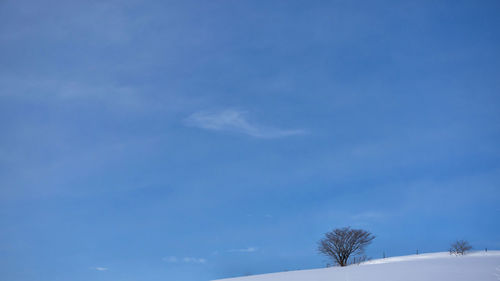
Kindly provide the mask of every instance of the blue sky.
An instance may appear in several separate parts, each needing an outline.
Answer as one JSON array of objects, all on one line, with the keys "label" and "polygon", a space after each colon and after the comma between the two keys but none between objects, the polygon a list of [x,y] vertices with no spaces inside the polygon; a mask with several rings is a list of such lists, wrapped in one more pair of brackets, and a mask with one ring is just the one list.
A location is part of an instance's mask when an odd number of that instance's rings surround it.
[{"label": "blue sky", "polygon": [[454,239],[468,239],[476,249],[500,249],[500,51],[500,3],[496,1],[279,1],[7,1],[0,3],[0,278],[11,281],[46,280],[145,281],[168,280],[191,281],[324,266],[327,260],[316,253],[316,242],[331,228],[349,226],[366,229],[378,236],[366,252],[371,257],[446,250]]}]

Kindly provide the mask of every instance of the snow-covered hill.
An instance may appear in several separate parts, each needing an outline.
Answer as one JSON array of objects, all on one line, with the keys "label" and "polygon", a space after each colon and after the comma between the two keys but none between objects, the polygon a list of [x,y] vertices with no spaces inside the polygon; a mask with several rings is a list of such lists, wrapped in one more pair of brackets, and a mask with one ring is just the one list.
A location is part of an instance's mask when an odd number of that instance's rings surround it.
[{"label": "snow-covered hill", "polygon": [[500,281],[500,251],[489,251],[487,252],[475,252],[462,256],[453,256],[446,252],[405,256],[374,260],[358,265],[353,265],[345,267],[337,267],[276,273],[225,279],[219,279],[226,281]]}]

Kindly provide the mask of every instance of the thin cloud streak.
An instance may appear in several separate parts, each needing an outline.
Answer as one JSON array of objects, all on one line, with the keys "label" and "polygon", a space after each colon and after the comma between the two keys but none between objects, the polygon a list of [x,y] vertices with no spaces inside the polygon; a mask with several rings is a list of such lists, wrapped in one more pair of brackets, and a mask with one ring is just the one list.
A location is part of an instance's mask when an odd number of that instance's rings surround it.
[{"label": "thin cloud streak", "polygon": [[207,262],[208,261],[204,258],[188,257],[184,257],[168,256],[170,257],[165,257],[162,259],[164,262],[173,263],[184,263],[203,264]]},{"label": "thin cloud streak", "polygon": [[225,110],[218,112],[198,112],[191,115],[185,120],[185,125],[213,131],[226,131],[244,134],[257,138],[277,138],[286,137],[305,134],[305,131],[300,129],[292,130],[285,130],[266,127],[251,123],[246,119],[246,112],[234,110]]},{"label": "thin cloud streak", "polygon": [[256,252],[258,249],[254,247],[247,247],[249,248],[237,249],[233,249],[227,251],[229,252],[236,252],[247,253]]}]

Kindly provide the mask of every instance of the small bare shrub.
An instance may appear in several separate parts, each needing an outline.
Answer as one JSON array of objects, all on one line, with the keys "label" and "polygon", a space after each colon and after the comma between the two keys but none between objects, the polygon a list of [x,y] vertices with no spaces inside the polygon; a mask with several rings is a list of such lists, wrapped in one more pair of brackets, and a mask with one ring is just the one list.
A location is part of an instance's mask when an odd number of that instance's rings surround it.
[{"label": "small bare shrub", "polygon": [[367,255],[363,255],[358,257],[353,257],[351,263],[352,264],[356,264],[358,265],[364,262],[371,260],[372,259],[366,256]]},{"label": "small bare shrub", "polygon": [[466,240],[458,240],[452,244],[450,250],[450,254],[459,255],[464,255],[473,248],[472,247]]}]

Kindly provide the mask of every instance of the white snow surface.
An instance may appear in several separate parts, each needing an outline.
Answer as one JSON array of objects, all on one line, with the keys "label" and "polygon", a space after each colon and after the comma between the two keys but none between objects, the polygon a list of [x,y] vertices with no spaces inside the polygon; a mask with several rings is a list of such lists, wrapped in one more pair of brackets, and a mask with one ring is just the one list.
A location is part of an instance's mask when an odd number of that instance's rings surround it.
[{"label": "white snow surface", "polygon": [[491,251],[483,252],[474,252],[461,256],[450,255],[448,252],[432,253],[395,257],[373,260],[357,265],[352,265],[344,267],[334,267],[318,269],[293,271],[249,276],[235,278],[219,279],[226,281],[449,281],[500,281],[500,251]]}]

